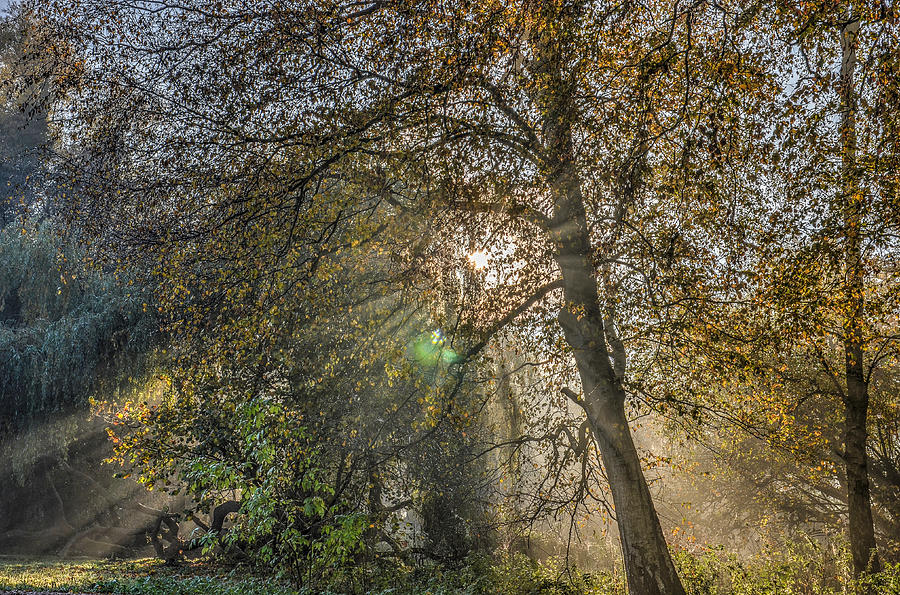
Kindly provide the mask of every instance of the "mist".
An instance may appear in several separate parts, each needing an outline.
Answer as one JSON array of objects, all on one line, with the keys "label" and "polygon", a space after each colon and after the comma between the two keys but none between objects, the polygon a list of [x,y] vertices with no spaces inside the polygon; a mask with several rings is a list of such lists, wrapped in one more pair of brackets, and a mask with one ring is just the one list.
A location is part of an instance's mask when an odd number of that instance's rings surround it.
[{"label": "mist", "polygon": [[[0,18],[0,552],[0,589],[176,593],[193,580],[207,592],[486,593],[890,593],[900,578],[900,416],[898,378],[900,167],[898,14],[884,5],[740,6],[582,2],[494,3],[238,1],[178,3],[49,0],[15,3]],[[112,578],[43,584],[25,571],[31,564],[76,576],[84,563],[110,564]]]}]

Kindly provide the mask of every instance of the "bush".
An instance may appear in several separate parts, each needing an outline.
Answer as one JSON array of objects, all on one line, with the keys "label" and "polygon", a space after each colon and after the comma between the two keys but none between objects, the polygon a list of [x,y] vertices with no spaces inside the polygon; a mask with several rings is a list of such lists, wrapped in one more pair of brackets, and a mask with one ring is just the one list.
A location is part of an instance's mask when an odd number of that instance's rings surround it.
[{"label": "bush", "polygon": [[772,546],[748,561],[742,562],[735,555],[720,548],[705,548],[695,552],[676,551],[673,556],[688,593],[694,595],[850,595],[866,592],[867,587],[871,588],[870,592],[887,595],[900,593],[900,564],[887,564],[883,572],[857,580],[853,576],[851,557],[845,539],[836,536],[821,544],[801,534],[794,538]]}]

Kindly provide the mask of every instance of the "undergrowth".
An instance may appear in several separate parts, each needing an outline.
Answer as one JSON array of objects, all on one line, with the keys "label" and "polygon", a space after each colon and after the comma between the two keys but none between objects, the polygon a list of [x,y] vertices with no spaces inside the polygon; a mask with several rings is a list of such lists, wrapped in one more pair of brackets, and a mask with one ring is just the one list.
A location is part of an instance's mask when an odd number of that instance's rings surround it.
[{"label": "undergrowth", "polygon": [[[606,571],[586,572],[569,566],[554,557],[540,562],[517,554],[493,557],[472,556],[455,568],[426,564],[405,564],[384,560],[335,570],[328,584],[293,586],[266,571],[211,563],[193,563],[170,568],[155,560],[105,561],[0,561],[0,590],[44,590],[131,595],[303,595],[369,594],[374,595],[538,595],[626,595],[624,575],[618,566]],[[699,548],[695,551],[678,550],[673,555],[689,595],[856,595],[862,593],[900,595],[900,563],[887,563],[882,573],[868,577],[861,583],[853,579],[846,547],[839,543],[827,546],[801,541],[766,550],[752,559],[744,561],[720,548]]]}]

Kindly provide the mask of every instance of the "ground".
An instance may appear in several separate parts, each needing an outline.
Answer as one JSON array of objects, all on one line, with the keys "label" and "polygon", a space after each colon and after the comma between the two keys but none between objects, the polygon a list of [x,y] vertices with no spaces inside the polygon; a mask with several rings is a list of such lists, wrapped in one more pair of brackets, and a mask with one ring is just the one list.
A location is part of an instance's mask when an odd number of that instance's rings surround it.
[{"label": "ground", "polygon": [[200,562],[189,563],[167,568],[161,561],[154,559],[122,560],[62,560],[49,558],[40,560],[0,559],[0,593],[7,595],[37,594],[44,595],[60,593],[74,594],[179,595],[204,595],[211,593],[226,595],[269,595],[289,592],[285,586],[265,577],[255,577],[245,569],[216,566]]}]

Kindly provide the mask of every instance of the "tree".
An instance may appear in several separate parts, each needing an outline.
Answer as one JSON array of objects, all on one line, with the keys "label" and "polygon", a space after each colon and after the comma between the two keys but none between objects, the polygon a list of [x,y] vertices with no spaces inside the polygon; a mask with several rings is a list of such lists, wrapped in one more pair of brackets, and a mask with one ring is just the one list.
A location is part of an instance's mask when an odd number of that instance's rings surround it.
[{"label": "tree", "polygon": [[[886,446],[869,444],[868,433],[874,422],[868,413],[873,394],[895,373],[897,281],[895,268],[897,211],[896,59],[897,35],[895,12],[881,5],[812,3],[802,6],[776,4],[769,26],[782,42],[772,49],[767,68],[772,72],[790,72],[792,76],[776,78],[782,90],[765,110],[773,125],[760,141],[758,162],[751,166],[760,180],[741,198],[747,209],[758,209],[759,220],[740,223],[740,243],[722,250],[743,252],[742,258],[721,270],[739,281],[730,297],[721,292],[706,301],[709,311],[697,317],[700,324],[692,345],[681,345],[714,378],[727,374],[734,379],[722,388],[712,388],[706,375],[693,388],[714,398],[705,403],[781,448],[790,448],[805,467],[841,467],[845,502],[854,568],[857,574],[879,570],[868,471],[873,456],[889,469],[891,456],[875,455]],[[820,497],[833,501],[835,475],[830,473]],[[843,411],[836,423],[844,428],[841,436],[834,436],[834,408]],[[880,416],[881,431],[892,425]]]},{"label": "tree", "polygon": [[10,14],[0,14],[0,89],[0,189],[0,229],[16,220],[26,207],[33,206],[44,189],[40,181],[44,174],[39,157],[39,152],[47,139],[46,132],[47,124],[43,114],[36,112],[27,113],[34,107],[29,101],[28,93],[23,91],[15,69],[22,59],[21,55],[28,29],[25,17],[13,10]]},{"label": "tree", "polygon": [[[610,482],[630,589],[637,594],[684,592],[671,561],[627,420],[629,353],[671,322],[657,275],[690,284],[693,267],[671,265],[712,258],[697,230],[685,224],[700,212],[715,218],[717,196],[699,191],[686,162],[728,154],[737,102],[719,102],[740,88],[757,88],[760,77],[742,60],[738,39],[749,14],[717,4],[665,2],[638,5],[573,2],[468,5],[464,3],[284,3],[160,6],[86,2],[41,6],[39,11],[70,48],[82,76],[64,78],[72,84],[59,112],[73,116],[61,130],[62,138],[94,147],[71,158],[97,192],[73,210],[100,237],[158,256],[165,276],[189,270],[191,283],[170,283],[172,291],[197,295],[195,305],[235,303],[231,289],[265,282],[268,272],[294,270],[299,280],[328,261],[328,250],[296,251],[296,245],[324,246],[334,222],[372,222],[358,241],[386,238],[402,277],[440,280],[448,262],[460,262],[474,247],[493,255],[500,283],[484,285],[486,307],[465,324],[482,339],[462,350],[456,368],[475,358],[489,338],[540,302],[559,314],[543,322],[541,340],[563,340],[577,389],[560,386],[585,416]],[[320,190],[338,180],[354,193],[332,204]],[[279,292],[267,289],[251,307],[270,308]],[[424,219],[423,236],[413,237],[402,226]],[[683,232],[698,233],[690,252],[684,249]],[[124,159],[104,159],[112,145]]]},{"label": "tree", "polygon": [[[800,27],[799,44],[812,85],[799,84],[790,105],[808,119],[797,122],[807,131],[807,142],[790,135],[784,147],[795,164],[810,164],[795,154],[797,149],[811,152],[818,163],[785,184],[791,191],[815,193],[821,215],[810,220],[820,236],[810,241],[797,267],[788,265],[788,276],[777,275],[785,293],[793,299],[813,282],[833,294],[820,301],[824,311],[809,307],[805,313],[808,339],[814,346],[815,357],[843,404],[843,461],[846,477],[849,535],[856,574],[879,569],[869,485],[867,444],[869,418],[870,382],[882,367],[890,366],[897,353],[894,326],[897,282],[888,261],[897,248],[892,236],[897,221],[896,200],[897,137],[893,122],[896,39],[896,16],[880,5],[863,5],[815,6],[791,16],[790,25]],[[815,114],[804,113],[803,103],[832,107],[840,117],[837,126]],[[834,359],[834,348],[828,337],[840,342],[843,364]],[[858,56],[861,52],[868,69],[857,78]],[[781,308],[794,309],[782,298],[777,302]],[[807,259],[824,259],[824,263],[814,264]]]},{"label": "tree", "polygon": [[[317,579],[335,565],[342,571],[348,563],[381,555],[403,557],[413,553],[450,563],[459,560],[488,528],[486,505],[491,498],[477,463],[484,436],[478,421],[485,402],[481,384],[446,372],[456,357],[422,304],[384,278],[389,258],[349,246],[360,237],[357,226],[336,225],[324,250],[344,246],[341,257],[331,256],[311,278],[299,283],[293,271],[266,271],[265,283],[240,288],[218,309],[211,329],[193,327],[204,321],[186,317],[193,326],[176,330],[175,337],[190,344],[170,346],[171,358],[160,398],[143,400],[108,409],[118,460],[137,471],[146,485],[192,496],[188,516],[233,500],[241,519],[224,540],[259,561],[286,571],[299,583]],[[418,510],[428,542],[413,543],[415,534],[400,515]],[[181,290],[164,303],[173,316],[197,305]],[[255,307],[273,285],[279,297],[268,310]],[[210,535],[209,543],[218,543],[221,536]]]},{"label": "tree", "polygon": [[138,376],[144,373],[155,338],[154,320],[141,307],[146,297],[138,287],[122,287],[110,276],[83,270],[77,248],[58,241],[47,225],[35,228],[10,226],[0,231],[0,353],[6,363],[0,375],[0,394],[4,397],[0,411],[0,428],[16,431],[26,429],[35,423],[58,414],[86,408],[89,396],[102,385],[113,391],[126,371]]}]

